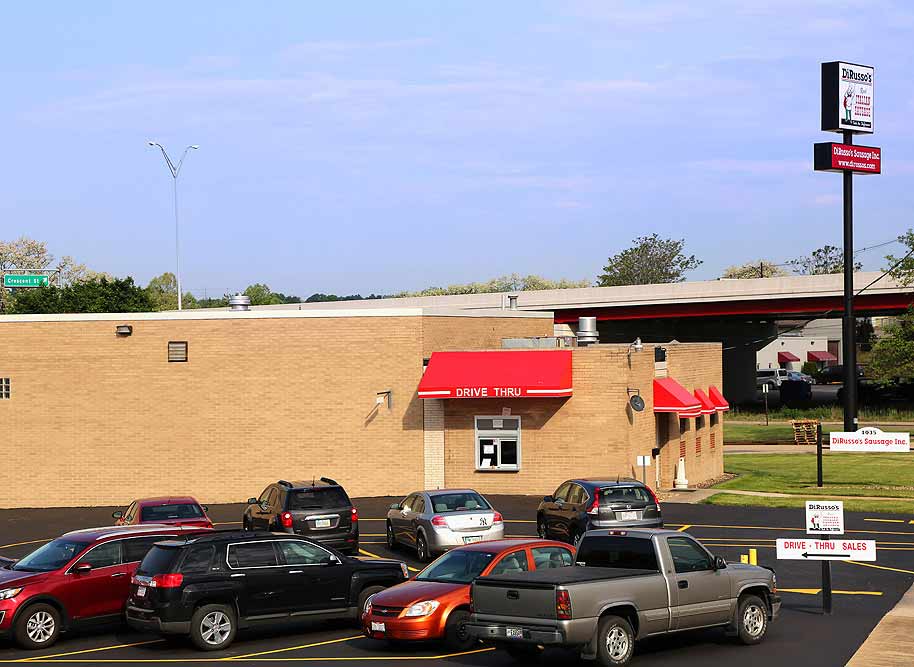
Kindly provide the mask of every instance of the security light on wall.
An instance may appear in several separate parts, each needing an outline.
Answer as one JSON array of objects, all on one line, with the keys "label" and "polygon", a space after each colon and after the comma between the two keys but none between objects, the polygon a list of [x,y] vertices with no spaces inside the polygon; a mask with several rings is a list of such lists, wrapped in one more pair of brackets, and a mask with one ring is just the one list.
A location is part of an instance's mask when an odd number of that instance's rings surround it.
[{"label": "security light on wall", "polygon": [[631,359],[632,351],[641,352],[644,348],[643,344],[639,336],[629,345],[627,353],[629,367],[631,367]]},{"label": "security light on wall", "polygon": [[376,393],[376,406],[380,407],[386,403],[387,410],[392,410],[392,389],[381,391]]}]

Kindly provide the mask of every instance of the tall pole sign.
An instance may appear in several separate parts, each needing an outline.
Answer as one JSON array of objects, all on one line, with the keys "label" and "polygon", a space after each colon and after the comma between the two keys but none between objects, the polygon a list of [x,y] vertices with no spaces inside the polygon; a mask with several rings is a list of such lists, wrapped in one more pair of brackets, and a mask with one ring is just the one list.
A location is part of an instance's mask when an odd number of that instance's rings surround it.
[{"label": "tall pole sign", "polygon": [[870,134],[874,132],[874,86],[875,74],[874,67],[843,62],[830,62],[821,64],[821,130],[842,133],[843,143],[830,142],[814,144],[814,169],[820,171],[837,171],[843,174],[844,309],[842,333],[843,345],[844,431],[857,431],[857,395],[855,323],[853,304],[854,289],[853,274],[853,173],[876,174],[881,173],[881,148],[855,146],[853,140],[854,134]]}]

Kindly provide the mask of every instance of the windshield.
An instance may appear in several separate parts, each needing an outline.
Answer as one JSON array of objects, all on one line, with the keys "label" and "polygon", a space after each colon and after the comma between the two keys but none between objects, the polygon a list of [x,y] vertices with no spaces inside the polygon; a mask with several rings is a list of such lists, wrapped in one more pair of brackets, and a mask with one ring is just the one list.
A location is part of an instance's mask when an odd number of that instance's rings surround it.
[{"label": "windshield", "polygon": [[644,488],[639,486],[621,487],[605,487],[600,489],[599,495],[601,504],[624,503],[653,503],[653,500]]},{"label": "windshield", "polygon": [[416,580],[452,583],[469,584],[482,573],[497,554],[489,552],[469,551],[451,551],[441,557],[416,576]]},{"label": "windshield", "polygon": [[88,546],[88,542],[77,541],[70,539],[60,538],[40,547],[14,564],[11,569],[19,571],[32,572],[49,572],[63,567]]},{"label": "windshield", "polygon": [[203,518],[203,514],[202,510],[198,505],[191,503],[174,504],[151,506],[146,506],[141,509],[140,520],[143,522],[154,522],[168,520],[174,520],[187,519],[189,520]]},{"label": "windshield", "polygon": [[457,492],[453,493],[430,495],[433,506],[434,513],[441,513],[481,509],[486,510],[491,509],[489,504],[478,493],[472,492]]},{"label": "windshield", "polygon": [[348,507],[351,501],[340,487],[328,487],[294,491],[289,493],[287,503],[287,510],[326,509]]}]

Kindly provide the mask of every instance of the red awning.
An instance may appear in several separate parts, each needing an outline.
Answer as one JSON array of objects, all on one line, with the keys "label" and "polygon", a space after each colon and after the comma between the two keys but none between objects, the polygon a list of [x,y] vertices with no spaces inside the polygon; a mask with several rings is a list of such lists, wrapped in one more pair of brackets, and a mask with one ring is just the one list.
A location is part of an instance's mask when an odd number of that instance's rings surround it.
[{"label": "red awning", "polygon": [[798,362],[801,361],[800,358],[791,352],[787,351],[778,352],[778,363]]},{"label": "red awning", "polygon": [[572,350],[519,350],[515,351],[489,351],[437,352],[433,353],[418,388],[418,396],[423,399],[438,398],[505,398],[568,397],[572,395]]},{"label": "red awning", "polygon": [[694,417],[701,414],[701,403],[672,377],[653,379],[654,413],[678,413],[680,417]]},{"label": "red awning", "polygon": [[695,389],[694,395],[701,405],[701,414],[712,414],[716,412],[716,407],[706,393],[700,389]]},{"label": "red awning", "polygon": [[708,395],[711,401],[714,405],[717,412],[721,412],[728,411],[730,408],[729,404],[723,396],[719,389],[713,385],[709,387]]},{"label": "red awning", "polygon": [[827,351],[810,351],[807,353],[808,361],[815,362],[820,362],[837,361],[837,357],[831,353]]}]

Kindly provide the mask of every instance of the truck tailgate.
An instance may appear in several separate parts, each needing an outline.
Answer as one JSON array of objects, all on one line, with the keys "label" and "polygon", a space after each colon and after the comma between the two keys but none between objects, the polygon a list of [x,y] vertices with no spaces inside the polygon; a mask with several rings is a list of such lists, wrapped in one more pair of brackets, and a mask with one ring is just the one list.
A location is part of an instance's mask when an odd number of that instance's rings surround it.
[{"label": "truck tailgate", "polygon": [[487,616],[520,617],[531,619],[553,620],[556,618],[555,585],[548,583],[535,583],[503,581],[486,581],[486,577],[475,580],[472,589],[473,610],[476,614]]}]

